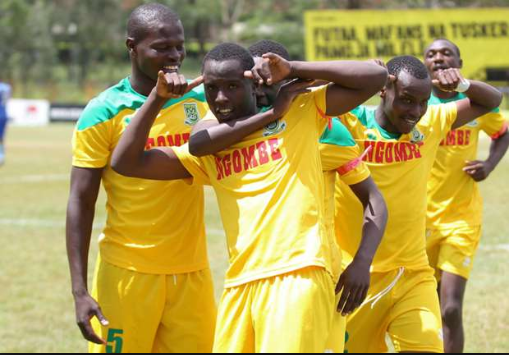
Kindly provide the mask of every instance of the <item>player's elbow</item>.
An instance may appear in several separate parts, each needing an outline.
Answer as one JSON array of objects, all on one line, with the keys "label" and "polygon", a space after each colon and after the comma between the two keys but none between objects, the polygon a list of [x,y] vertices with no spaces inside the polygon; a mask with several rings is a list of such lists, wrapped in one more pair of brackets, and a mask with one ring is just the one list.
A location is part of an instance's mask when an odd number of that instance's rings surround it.
[{"label": "player's elbow", "polygon": [[111,166],[114,171],[118,174],[128,177],[134,177],[134,175],[132,167],[129,163],[125,161],[125,159],[120,156],[116,155],[115,154],[112,158],[111,162]]},{"label": "player's elbow", "polygon": [[214,153],[209,150],[211,145],[209,141],[205,139],[203,139],[203,134],[200,134],[201,132],[191,136],[189,143],[189,153],[192,155],[196,157],[203,157]]}]

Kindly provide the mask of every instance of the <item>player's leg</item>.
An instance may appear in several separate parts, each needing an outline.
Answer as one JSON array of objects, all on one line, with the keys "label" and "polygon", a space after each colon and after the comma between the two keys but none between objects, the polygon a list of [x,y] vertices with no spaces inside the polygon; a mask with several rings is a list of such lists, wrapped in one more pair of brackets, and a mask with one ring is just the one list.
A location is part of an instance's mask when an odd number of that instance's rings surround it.
[{"label": "player's leg", "polygon": [[102,327],[95,318],[92,322],[93,329],[99,336],[107,341],[107,346],[89,343],[89,352],[94,353],[128,353],[135,352],[144,353],[151,352],[156,334],[165,304],[165,293],[164,276],[156,275],[139,274],[123,268],[119,268],[98,259],[92,295],[98,302],[104,315],[109,322],[109,327]]},{"label": "player's leg", "polygon": [[442,318],[444,329],[444,340],[445,352],[450,353],[462,353],[464,348],[463,310],[463,304],[467,281],[463,277],[444,272],[442,274],[440,294]]},{"label": "player's leg", "polygon": [[406,270],[398,285],[394,289],[394,295],[396,302],[391,311],[390,323],[388,331],[396,351],[404,353],[443,353],[444,349],[442,324],[437,289],[437,283],[434,277],[434,271],[430,268],[419,271],[414,271]]},{"label": "player's leg", "polygon": [[7,116],[1,112],[0,113],[0,166],[4,164],[5,160],[5,153],[4,138],[6,129],[7,121]]},{"label": "player's leg", "polygon": [[390,313],[394,303],[390,289],[388,293],[383,292],[398,278],[398,271],[384,273],[371,273],[371,285],[365,303],[347,318],[347,327],[345,349],[347,353],[383,353],[389,350],[386,343],[386,336],[390,319]]},{"label": "player's leg", "polygon": [[441,271],[440,296],[442,318],[444,325],[444,340],[446,352],[462,352],[464,347],[464,334],[462,317],[463,313],[463,305],[466,285],[473,267],[473,263],[480,239],[481,235],[481,227],[474,228],[464,228],[449,231],[440,251],[438,267]]},{"label": "player's leg", "polygon": [[330,275],[323,268],[311,267],[286,274],[262,280],[256,283],[253,294],[253,317],[255,332],[255,351],[262,353],[272,352],[277,353],[322,353],[327,350],[337,352],[343,350],[344,334],[338,338],[337,344],[329,344],[333,349],[326,348],[332,326],[335,320],[335,304],[334,283]]},{"label": "player's leg", "polygon": [[217,312],[214,294],[214,289],[210,269],[184,274],[166,276],[166,304],[154,344],[153,353],[208,353],[212,352]]},{"label": "player's leg", "polygon": [[239,287],[225,289],[219,304],[213,353],[252,353],[255,351],[254,338],[254,332],[252,314],[252,297],[251,290],[253,282]]}]

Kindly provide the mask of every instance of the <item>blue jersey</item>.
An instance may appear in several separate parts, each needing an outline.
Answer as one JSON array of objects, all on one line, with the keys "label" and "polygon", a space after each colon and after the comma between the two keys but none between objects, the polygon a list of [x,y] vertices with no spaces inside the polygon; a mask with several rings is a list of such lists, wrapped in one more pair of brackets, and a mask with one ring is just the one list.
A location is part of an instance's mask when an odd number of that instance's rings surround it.
[{"label": "blue jersey", "polygon": [[5,83],[0,83],[0,116],[6,116],[6,108],[7,102],[11,95],[11,86]]}]

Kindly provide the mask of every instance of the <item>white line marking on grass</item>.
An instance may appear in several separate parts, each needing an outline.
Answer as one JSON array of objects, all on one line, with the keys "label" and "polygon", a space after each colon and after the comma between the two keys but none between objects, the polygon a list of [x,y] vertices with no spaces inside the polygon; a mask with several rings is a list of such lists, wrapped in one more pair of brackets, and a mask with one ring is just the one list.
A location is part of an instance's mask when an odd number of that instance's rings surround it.
[{"label": "white line marking on grass", "polygon": [[[23,227],[29,227],[50,228],[54,228],[56,229],[65,228],[65,222],[53,220],[37,219],[16,219],[0,218],[0,225],[4,226]],[[102,229],[106,222],[96,222],[93,227],[95,229]]]},{"label": "white line marking on grass", "polygon": [[505,251],[509,252],[509,244],[496,244],[498,245],[482,246],[481,245],[481,250],[486,251]]},{"label": "white line marking on grass", "polygon": [[51,175],[27,175],[15,177],[9,177],[0,179],[0,185],[11,184],[22,184],[37,183],[48,182],[67,181],[70,179],[70,175],[66,174],[55,174]]},{"label": "white line marking on grass", "polygon": [[[27,227],[53,228],[65,228],[65,222],[61,221],[54,220],[38,219],[18,219],[0,218],[0,225],[4,226]],[[206,232],[210,235],[220,236],[224,236],[225,234],[223,230],[209,228]],[[101,229],[105,226],[106,222],[104,221],[100,221],[95,223],[94,224],[94,229]]]}]

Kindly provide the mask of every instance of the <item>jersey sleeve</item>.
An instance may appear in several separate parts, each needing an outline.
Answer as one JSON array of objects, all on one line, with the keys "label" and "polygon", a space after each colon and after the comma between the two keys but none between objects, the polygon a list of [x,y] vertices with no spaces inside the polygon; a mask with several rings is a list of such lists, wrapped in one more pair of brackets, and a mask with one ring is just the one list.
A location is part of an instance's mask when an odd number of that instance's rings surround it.
[{"label": "jersey sleeve", "polygon": [[503,116],[499,108],[491,112],[481,118],[481,129],[488,135],[495,140],[499,138],[507,132],[509,126],[507,120]]},{"label": "jersey sleeve", "polygon": [[209,185],[211,184],[209,176],[202,158],[196,157],[190,154],[189,150],[189,146],[190,145],[186,144],[180,147],[172,147],[172,149],[182,164],[188,171],[192,177],[191,183],[199,185]]},{"label": "jersey sleeve", "polygon": [[108,164],[112,151],[112,146],[113,124],[111,115],[106,106],[102,106],[98,101],[92,101],[87,107],[80,118],[73,134],[73,158],[72,162],[73,166],[83,168],[103,168]]},{"label": "jersey sleeve", "polygon": [[332,128],[327,128],[320,140],[320,154],[324,171],[336,170],[339,174],[342,181],[349,185],[355,185],[367,179],[370,175],[369,169],[363,161],[363,154],[347,128],[336,118],[332,122]]}]

